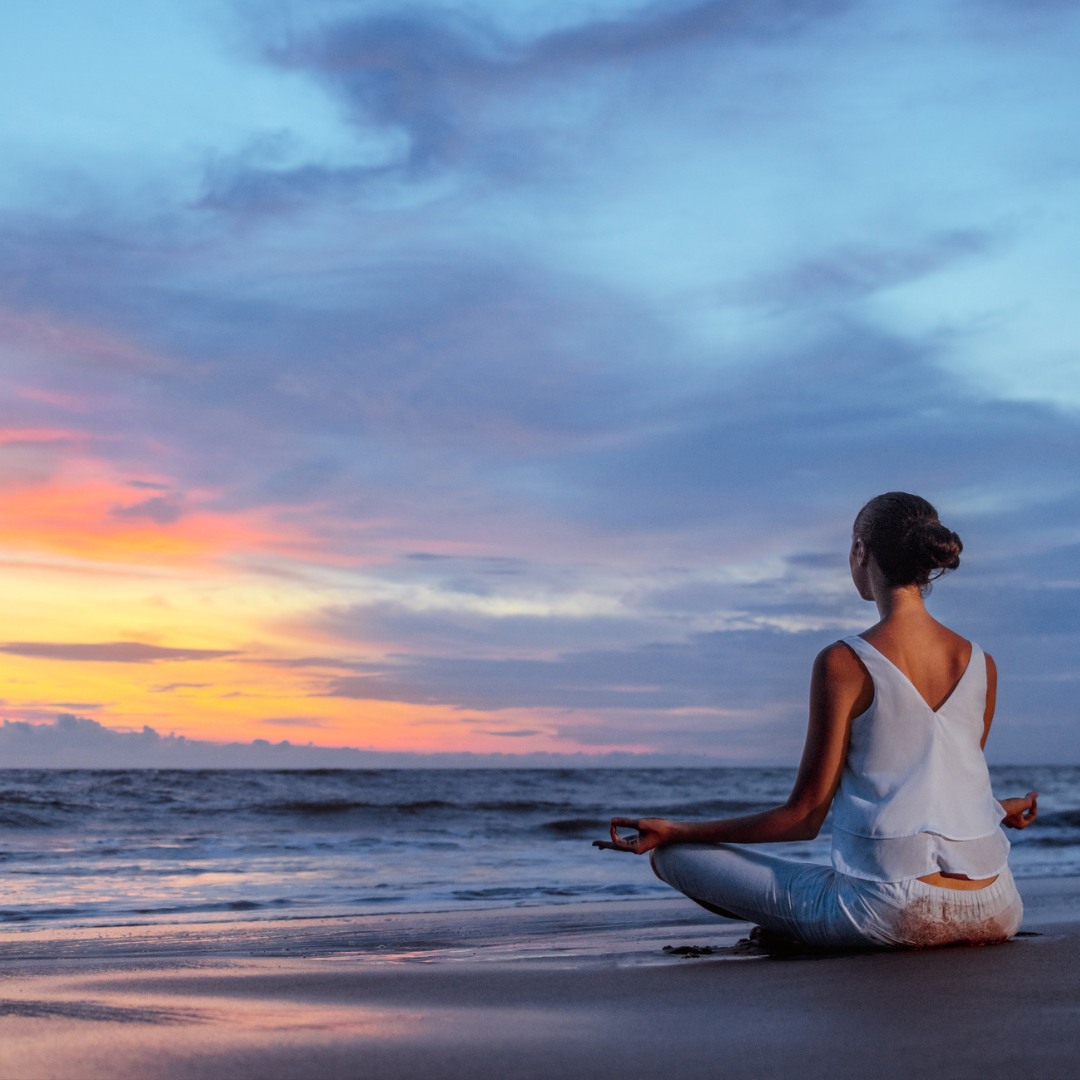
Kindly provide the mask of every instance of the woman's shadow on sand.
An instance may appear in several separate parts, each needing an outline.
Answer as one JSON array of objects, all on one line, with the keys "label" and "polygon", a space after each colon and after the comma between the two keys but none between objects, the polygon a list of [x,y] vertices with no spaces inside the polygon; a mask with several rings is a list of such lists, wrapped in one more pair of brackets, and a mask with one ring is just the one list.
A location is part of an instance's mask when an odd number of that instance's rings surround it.
[{"label": "woman's shadow on sand", "polygon": [[[754,927],[748,937],[741,939],[732,946],[670,945],[663,946],[662,951],[670,957],[689,959],[712,957],[724,959],[743,958],[757,958],[789,961],[794,960],[822,960],[874,955],[885,950],[863,949],[821,949],[798,943],[760,927]],[[967,944],[962,942],[932,947],[935,951],[946,949],[959,949],[964,950],[975,947],[985,947],[985,943]],[[1040,933],[1032,931],[1021,931],[1014,935],[1014,939],[1040,937]],[[913,948],[899,951],[924,952],[927,949]]]}]

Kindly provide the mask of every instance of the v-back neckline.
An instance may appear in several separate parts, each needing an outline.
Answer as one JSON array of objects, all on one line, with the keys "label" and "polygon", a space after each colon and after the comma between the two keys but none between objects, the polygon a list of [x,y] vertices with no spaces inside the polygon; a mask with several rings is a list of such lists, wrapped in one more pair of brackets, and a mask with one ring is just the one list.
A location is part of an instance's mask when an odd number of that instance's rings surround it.
[{"label": "v-back neckline", "polygon": [[969,672],[976,649],[974,642],[968,642],[971,646],[968,659],[961,674],[937,707],[931,705],[909,676],[896,665],[893,661],[874,645],[860,635],[855,635],[864,644],[871,649],[899,674],[904,681],[913,691],[931,713],[938,715],[952,699]]}]

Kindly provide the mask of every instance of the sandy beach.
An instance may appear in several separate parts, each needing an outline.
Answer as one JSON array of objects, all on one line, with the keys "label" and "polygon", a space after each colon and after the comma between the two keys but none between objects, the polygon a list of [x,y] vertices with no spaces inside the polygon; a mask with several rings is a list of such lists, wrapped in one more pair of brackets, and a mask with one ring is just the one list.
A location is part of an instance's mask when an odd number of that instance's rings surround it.
[{"label": "sandy beach", "polygon": [[7,1080],[291,1077],[454,1080],[474,1077],[555,1078],[769,1077],[1076,1076],[1075,1042],[1080,1030],[1080,879],[1040,879],[1021,882],[1027,912],[1023,934],[1004,947],[938,949],[916,953],[773,957],[741,942],[749,927],[713,918],[682,898],[427,914],[12,932],[0,939],[0,1076]]}]

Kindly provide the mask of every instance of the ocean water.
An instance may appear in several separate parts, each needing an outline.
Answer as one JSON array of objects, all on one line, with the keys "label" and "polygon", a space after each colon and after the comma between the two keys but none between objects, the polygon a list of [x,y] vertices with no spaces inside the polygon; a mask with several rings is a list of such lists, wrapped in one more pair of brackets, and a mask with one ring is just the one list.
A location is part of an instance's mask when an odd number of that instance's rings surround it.
[{"label": "ocean water", "polygon": [[[388,911],[432,911],[671,895],[642,858],[593,849],[590,841],[604,837],[611,814],[712,818],[752,812],[784,801],[794,778],[791,769],[744,768],[648,769],[316,770],[312,771],[198,770],[55,771],[0,770],[0,931],[39,926],[84,926],[354,914]],[[1040,821],[1024,833],[1012,832],[1016,877],[1080,875],[1080,766],[992,768],[995,790],[1001,796],[1040,790]],[[793,857],[828,861],[828,827],[814,842],[771,846]]]}]

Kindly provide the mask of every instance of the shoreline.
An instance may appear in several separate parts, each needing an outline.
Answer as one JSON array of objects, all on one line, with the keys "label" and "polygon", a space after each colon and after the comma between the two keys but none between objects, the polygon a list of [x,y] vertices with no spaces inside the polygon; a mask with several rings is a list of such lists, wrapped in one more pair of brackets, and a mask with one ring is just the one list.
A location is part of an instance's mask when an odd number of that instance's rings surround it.
[{"label": "shoreline", "polygon": [[541,956],[571,960],[647,954],[658,939],[707,937],[732,944],[748,930],[749,924],[720,919],[675,894],[659,899],[600,900],[575,903],[357,915],[309,916],[166,924],[156,923],[69,928],[21,928],[0,934],[0,970],[12,964],[75,961],[120,961],[151,958],[164,962],[180,958],[233,958],[348,957],[358,962],[383,962],[407,958],[501,960]]},{"label": "shoreline", "polygon": [[939,1072],[958,1078],[1019,1071],[1050,1078],[1073,1075],[1075,1017],[1080,1007],[1080,877],[1021,881],[1026,910],[1023,934],[1006,945],[897,953],[801,954],[779,959],[739,943],[749,925],[719,919],[682,897],[461,911],[179,925],[19,931],[0,936],[0,1080],[178,1080],[222,1076],[461,1080],[593,1080],[679,1077],[905,1077]]},{"label": "shoreline", "polygon": [[[628,955],[650,948],[654,940],[674,934],[721,939],[728,945],[745,936],[752,924],[719,918],[672,891],[667,896],[432,910],[304,915],[58,927],[13,925],[0,930],[0,967],[15,961],[78,959],[116,959],[155,956],[164,960],[177,956],[311,956],[344,953],[356,958],[385,959],[400,954],[439,954],[468,950],[480,956],[489,953],[511,960],[516,950],[533,956],[538,950],[552,956]],[[1080,876],[1019,879],[1017,884],[1025,906],[1024,929],[1048,924],[1080,922]]]}]

